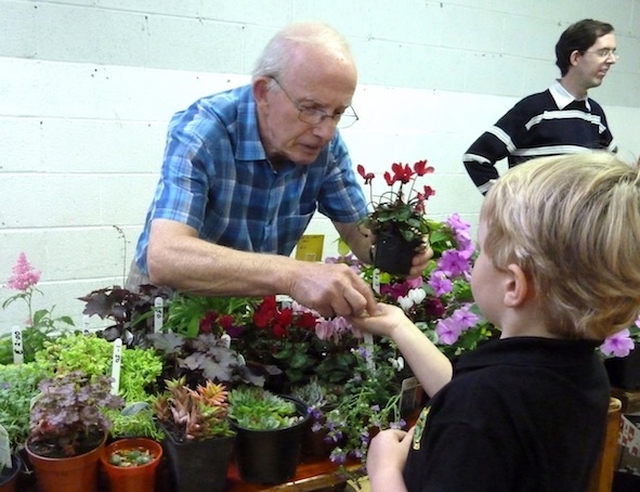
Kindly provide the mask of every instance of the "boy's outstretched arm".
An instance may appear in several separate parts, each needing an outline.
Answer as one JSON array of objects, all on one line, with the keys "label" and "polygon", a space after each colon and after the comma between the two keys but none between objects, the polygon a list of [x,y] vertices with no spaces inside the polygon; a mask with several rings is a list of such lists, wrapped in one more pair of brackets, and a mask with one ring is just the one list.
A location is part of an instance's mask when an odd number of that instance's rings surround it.
[{"label": "boy's outstretched arm", "polygon": [[377,335],[390,337],[396,344],[415,375],[428,395],[432,396],[451,380],[453,371],[451,363],[447,357],[407,318],[400,307],[379,303],[377,312],[374,316],[366,315],[350,318],[353,325],[359,329]]}]

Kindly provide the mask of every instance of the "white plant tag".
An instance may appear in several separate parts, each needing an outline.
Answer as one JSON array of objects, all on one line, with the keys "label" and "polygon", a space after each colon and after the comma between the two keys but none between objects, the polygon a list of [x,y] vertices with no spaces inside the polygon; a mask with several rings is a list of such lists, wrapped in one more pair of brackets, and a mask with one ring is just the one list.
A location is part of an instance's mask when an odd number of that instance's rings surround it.
[{"label": "white plant tag", "polygon": [[112,367],[112,383],[111,394],[117,395],[119,391],[119,385],[121,365],[122,353],[122,340],[119,338],[113,342]]},{"label": "white plant tag", "polygon": [[23,364],[24,360],[23,342],[22,329],[18,326],[13,326],[11,331],[12,333],[12,340],[13,360],[14,364]]},{"label": "white plant tag", "polygon": [[374,291],[377,295],[380,295],[380,271],[377,267],[373,270],[372,277],[372,287]]},{"label": "white plant tag", "polygon": [[158,296],[154,301],[154,333],[161,333],[163,326],[164,302],[163,298]]},{"label": "white plant tag", "polygon": [[373,335],[369,333],[364,333],[363,335],[364,341],[364,345],[366,353],[366,359],[367,367],[371,370],[375,370],[374,353],[374,346]]}]

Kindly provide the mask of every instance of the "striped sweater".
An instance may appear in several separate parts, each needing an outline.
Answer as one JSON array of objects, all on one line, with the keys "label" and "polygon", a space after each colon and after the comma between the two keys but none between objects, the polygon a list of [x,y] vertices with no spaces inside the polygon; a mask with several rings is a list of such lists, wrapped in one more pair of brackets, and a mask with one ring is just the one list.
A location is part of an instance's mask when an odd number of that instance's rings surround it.
[{"label": "striped sweater", "polygon": [[591,99],[579,101],[575,99],[564,106],[555,86],[543,92],[528,96],[521,100],[473,143],[463,156],[464,165],[469,175],[481,193],[485,194],[499,174],[495,166],[496,162],[507,157],[509,168],[535,157],[586,152],[596,149],[617,152],[617,145],[609,129],[603,109],[598,103]]}]

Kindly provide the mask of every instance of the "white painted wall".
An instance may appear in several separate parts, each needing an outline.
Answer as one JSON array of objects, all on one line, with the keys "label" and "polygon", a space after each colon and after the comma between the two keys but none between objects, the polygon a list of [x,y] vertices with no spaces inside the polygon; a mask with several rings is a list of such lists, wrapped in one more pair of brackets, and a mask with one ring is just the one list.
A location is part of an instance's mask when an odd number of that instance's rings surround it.
[{"label": "white painted wall", "polygon": [[[640,150],[640,0],[597,1],[399,0],[326,0],[322,2],[303,0],[72,0],[62,1],[0,0],[0,284],[7,280],[18,254],[24,250],[33,264],[43,272],[41,286],[44,296],[36,299],[36,309],[56,305],[55,313],[73,315],[78,323],[83,303],[75,299],[96,288],[121,284],[158,176],[168,118],[198,97],[247,82],[256,56],[272,34],[289,21],[314,18],[329,22],[347,35],[359,66],[360,84],[353,102],[362,120],[343,133],[355,161],[380,172],[395,161],[412,162],[426,157],[437,170],[431,182],[438,194],[429,201],[429,212],[438,219],[457,211],[475,226],[481,198],[466,175],[460,157],[474,139],[525,94],[545,89],[557,74],[552,51],[559,35],[574,20],[592,16],[615,25],[621,59],[601,86],[590,94],[604,106],[624,159],[635,160]],[[317,215],[308,232],[326,234],[325,255],[335,254],[335,234],[327,220]],[[18,304],[0,312],[0,333],[23,321],[26,310]],[[0,303],[13,292],[0,288]]]}]

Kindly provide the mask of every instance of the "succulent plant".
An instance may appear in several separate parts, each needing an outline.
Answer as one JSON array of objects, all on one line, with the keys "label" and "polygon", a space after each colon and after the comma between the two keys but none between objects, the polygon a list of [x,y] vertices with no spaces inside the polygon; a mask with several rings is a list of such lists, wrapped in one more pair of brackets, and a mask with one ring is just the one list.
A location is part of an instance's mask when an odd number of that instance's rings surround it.
[{"label": "succulent plant", "polygon": [[230,410],[228,415],[238,426],[248,429],[262,430],[283,428],[292,426],[303,420],[306,416],[300,415],[293,401],[282,397],[260,387],[247,387],[234,388],[229,395]]},{"label": "succulent plant", "polygon": [[204,385],[198,385],[194,390],[187,385],[185,376],[175,379],[165,380],[166,391],[154,399],[153,406],[155,415],[167,432],[170,432],[177,441],[192,441],[215,437],[222,437],[234,435],[227,420],[228,407],[227,391],[223,385],[208,381]]}]

